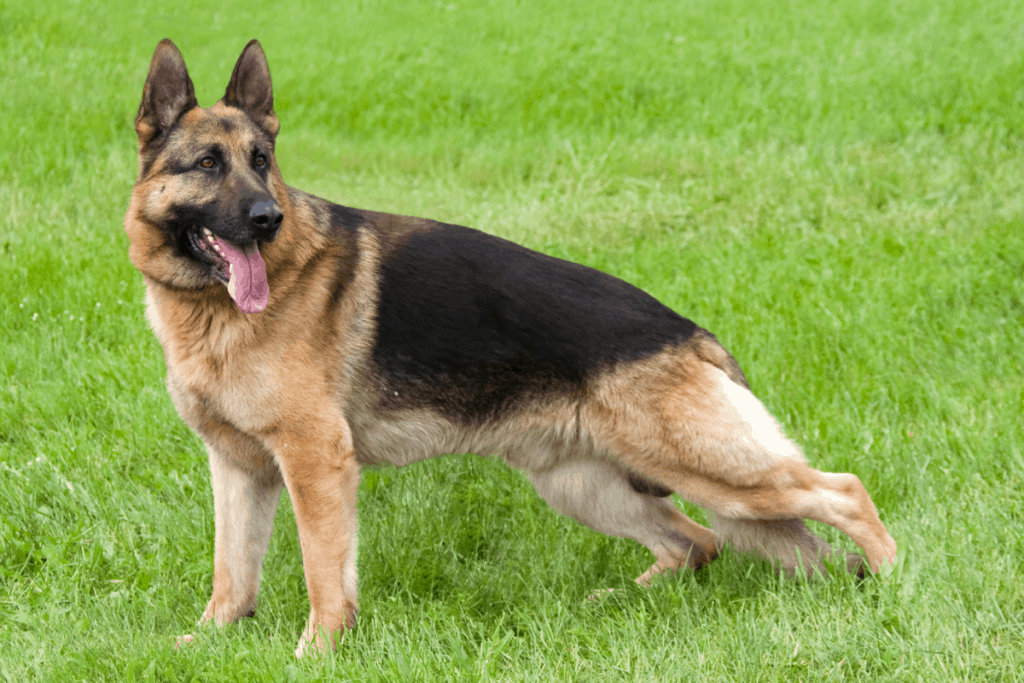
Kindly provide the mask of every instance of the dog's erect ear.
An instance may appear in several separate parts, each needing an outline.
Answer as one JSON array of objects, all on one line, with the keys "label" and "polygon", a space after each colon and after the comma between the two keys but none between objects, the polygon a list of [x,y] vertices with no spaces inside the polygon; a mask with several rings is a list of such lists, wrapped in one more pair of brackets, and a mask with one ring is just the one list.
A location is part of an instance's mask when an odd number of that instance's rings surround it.
[{"label": "dog's erect ear", "polygon": [[172,41],[165,39],[158,44],[153,56],[138,114],[135,121],[135,128],[139,137],[140,146],[144,145],[162,132],[170,129],[182,114],[198,106],[192,82],[189,77],[182,55]]},{"label": "dog's erect ear", "polygon": [[279,131],[280,124],[273,110],[273,96],[269,67],[264,53],[258,41],[254,39],[246,45],[235,66],[223,99],[223,104],[241,109],[265,132],[273,139]]}]

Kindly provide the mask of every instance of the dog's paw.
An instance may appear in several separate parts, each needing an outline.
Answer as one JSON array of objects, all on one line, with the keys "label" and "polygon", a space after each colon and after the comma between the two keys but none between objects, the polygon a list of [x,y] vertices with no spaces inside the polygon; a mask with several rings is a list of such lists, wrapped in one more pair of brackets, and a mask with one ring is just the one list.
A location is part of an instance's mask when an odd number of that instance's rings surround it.
[{"label": "dog's paw", "polygon": [[848,573],[855,575],[858,580],[862,580],[866,577],[867,564],[866,560],[860,554],[851,552],[846,552],[846,568]]},{"label": "dog's paw", "polygon": [[248,618],[255,615],[257,604],[257,598],[249,598],[237,603],[214,595],[210,600],[199,622],[201,626],[211,622],[219,626],[236,622],[243,618]]},{"label": "dog's paw", "polygon": [[332,651],[336,648],[341,639],[340,632],[336,632],[335,638],[331,638],[330,646],[326,645],[327,640],[323,636],[323,632],[321,631],[311,638],[305,632],[300,638],[295,651],[295,657],[300,659],[308,655],[322,655],[327,652]]},{"label": "dog's paw", "polygon": [[592,591],[588,597],[588,601],[594,602],[602,598],[607,596],[616,590],[612,588],[607,588],[605,589],[596,589]]},{"label": "dog's paw", "polygon": [[184,634],[186,635],[176,636],[175,641],[174,648],[176,651],[195,641],[195,637],[194,634]]},{"label": "dog's paw", "polygon": [[345,633],[355,627],[359,608],[352,603],[345,612],[329,622],[333,622],[333,626],[326,626],[321,618],[312,613],[295,651],[295,657],[300,658],[311,652],[320,653],[336,650],[343,640]]}]

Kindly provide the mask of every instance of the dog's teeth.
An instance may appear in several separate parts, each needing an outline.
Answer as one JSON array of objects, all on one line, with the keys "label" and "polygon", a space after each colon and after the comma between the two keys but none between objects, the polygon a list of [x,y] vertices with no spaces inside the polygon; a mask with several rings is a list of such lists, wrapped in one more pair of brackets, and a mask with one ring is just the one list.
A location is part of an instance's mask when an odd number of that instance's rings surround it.
[{"label": "dog's teeth", "polygon": [[212,237],[212,234],[210,230],[204,227],[202,230],[205,236]]}]

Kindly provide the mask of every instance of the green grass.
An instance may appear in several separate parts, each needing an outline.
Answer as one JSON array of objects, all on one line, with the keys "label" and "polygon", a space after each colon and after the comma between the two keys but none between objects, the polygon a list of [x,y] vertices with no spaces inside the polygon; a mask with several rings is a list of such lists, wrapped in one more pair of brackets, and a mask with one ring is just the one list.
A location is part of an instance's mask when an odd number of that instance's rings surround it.
[{"label": "green grass", "polygon": [[[15,2],[0,4],[0,208],[0,580],[0,678],[7,681],[567,680],[1022,680],[1024,667],[1024,350],[1024,52],[1021,2],[610,2],[307,2],[292,8],[251,2],[195,3]],[[842,574],[811,582],[777,578],[768,565],[727,552],[706,570],[635,590],[630,580],[651,562],[646,550],[629,541],[605,538],[551,512],[522,475],[490,460],[461,455],[408,467],[364,472],[360,493],[360,623],[333,658],[296,661],[291,654],[308,610],[292,509],[284,502],[264,570],[258,616],[222,630],[204,629],[185,651],[173,651],[174,635],[192,631],[211,590],[213,547],[212,497],[203,445],[179,420],[164,388],[161,350],[144,320],[141,277],[130,265],[122,222],[136,168],[133,122],[152,49],[165,36],[181,47],[204,106],[218,99],[244,42],[258,36],[270,59],[280,119],[279,161],[288,183],[347,204],[468,224],[624,277],[715,332],[746,369],[755,391],[822,470],[853,471],[863,479],[901,550],[895,573],[859,583]],[[622,588],[596,605],[584,599],[592,588]]]}]

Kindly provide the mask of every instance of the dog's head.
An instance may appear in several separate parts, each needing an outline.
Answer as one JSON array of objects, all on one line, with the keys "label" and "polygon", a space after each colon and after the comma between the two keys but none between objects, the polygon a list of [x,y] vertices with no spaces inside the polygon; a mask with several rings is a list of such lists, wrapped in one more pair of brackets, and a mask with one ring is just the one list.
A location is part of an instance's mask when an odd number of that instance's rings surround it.
[{"label": "dog's head", "polygon": [[259,249],[276,238],[285,225],[287,194],[273,151],[279,123],[274,112],[269,66],[259,43],[255,39],[245,47],[234,68],[223,99],[208,109],[200,108],[181,53],[169,39],[159,42],[151,63],[135,125],[138,136],[140,169],[125,224],[130,241],[130,260],[149,278],[169,288],[191,290],[224,286],[240,310],[249,314],[265,309],[269,296],[266,267]]}]

